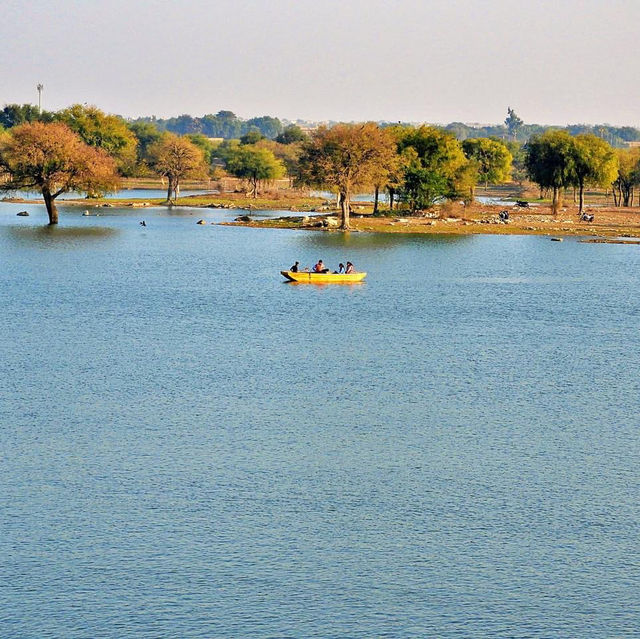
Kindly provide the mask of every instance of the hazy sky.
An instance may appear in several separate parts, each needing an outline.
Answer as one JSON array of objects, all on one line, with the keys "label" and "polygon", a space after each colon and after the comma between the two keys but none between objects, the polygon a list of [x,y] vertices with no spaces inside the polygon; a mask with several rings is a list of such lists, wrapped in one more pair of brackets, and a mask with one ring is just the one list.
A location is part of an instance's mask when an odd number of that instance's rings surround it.
[{"label": "hazy sky", "polygon": [[267,114],[291,119],[380,120],[499,123],[511,105],[526,122],[567,124],[581,122],[640,125],[640,0],[251,0],[2,0],[0,31],[0,103],[37,102],[36,83],[44,83],[43,107],[54,110],[76,102],[94,104],[107,111],[127,115],[200,115],[228,108],[243,117]]}]

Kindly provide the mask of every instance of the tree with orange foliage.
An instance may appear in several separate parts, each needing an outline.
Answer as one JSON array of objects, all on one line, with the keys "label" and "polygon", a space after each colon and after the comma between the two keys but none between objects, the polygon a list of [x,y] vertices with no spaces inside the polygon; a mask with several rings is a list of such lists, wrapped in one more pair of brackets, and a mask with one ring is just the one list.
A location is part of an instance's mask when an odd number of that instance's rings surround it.
[{"label": "tree with orange foliage", "polygon": [[168,133],[149,148],[149,163],[156,173],[167,178],[168,182],[167,199],[168,204],[174,203],[178,196],[180,181],[185,178],[195,178],[206,177],[207,169],[202,149],[197,146],[187,138]]},{"label": "tree with orange foliage", "polygon": [[58,214],[55,199],[62,194],[70,191],[93,192],[115,188],[119,185],[114,160],[104,151],[87,145],[63,123],[55,122],[51,123],[33,122],[15,127],[0,140],[0,171],[8,178],[0,187],[4,191],[36,188],[42,193],[51,225],[58,224]]},{"label": "tree with orange foliage", "polygon": [[341,229],[349,230],[349,217],[350,201],[355,188],[382,181],[380,174],[388,164],[390,158],[395,154],[396,144],[389,132],[370,122],[363,124],[339,124],[331,128],[322,127],[312,132],[310,139],[304,143],[299,163],[299,181],[303,184],[336,190],[339,194],[341,210]]}]

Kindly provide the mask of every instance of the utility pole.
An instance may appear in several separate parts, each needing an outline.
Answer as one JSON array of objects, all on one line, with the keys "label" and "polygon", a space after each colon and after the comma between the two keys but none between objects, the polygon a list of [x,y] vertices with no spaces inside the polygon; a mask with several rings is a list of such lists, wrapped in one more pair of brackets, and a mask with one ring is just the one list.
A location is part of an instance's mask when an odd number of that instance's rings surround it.
[{"label": "utility pole", "polygon": [[37,83],[38,97],[38,106],[39,114],[41,114],[41,101],[42,91],[44,87],[41,83]]}]

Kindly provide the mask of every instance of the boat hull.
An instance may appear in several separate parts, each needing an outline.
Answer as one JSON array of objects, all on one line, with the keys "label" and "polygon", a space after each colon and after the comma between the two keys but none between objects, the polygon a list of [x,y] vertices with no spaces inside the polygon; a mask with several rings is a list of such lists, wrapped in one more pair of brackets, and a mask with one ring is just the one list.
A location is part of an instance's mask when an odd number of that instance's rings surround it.
[{"label": "boat hull", "polygon": [[303,283],[319,283],[323,284],[330,283],[355,283],[363,281],[367,274],[366,272],[361,272],[345,274],[329,273],[301,272],[281,271],[281,274],[288,280],[292,282]]}]

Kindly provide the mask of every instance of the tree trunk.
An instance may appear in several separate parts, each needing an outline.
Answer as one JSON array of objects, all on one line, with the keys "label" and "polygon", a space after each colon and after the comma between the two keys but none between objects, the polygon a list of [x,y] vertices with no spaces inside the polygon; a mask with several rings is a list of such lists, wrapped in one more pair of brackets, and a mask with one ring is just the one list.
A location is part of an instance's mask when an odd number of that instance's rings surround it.
[{"label": "tree trunk", "polygon": [[54,225],[58,224],[58,213],[54,198],[52,196],[50,191],[47,187],[43,187],[42,192],[46,207],[49,219],[49,225]]},{"label": "tree trunk", "polygon": [[552,210],[554,215],[557,215],[561,204],[561,197],[560,188],[554,185],[553,189]]},{"label": "tree trunk", "polygon": [[379,191],[379,186],[375,185],[374,196],[374,200],[373,215],[376,215],[378,212]]},{"label": "tree trunk", "polygon": [[392,188],[388,188],[389,195],[390,211],[393,211],[394,198],[395,190]]},{"label": "tree trunk", "polygon": [[[578,213],[580,217],[582,216],[584,205],[584,181],[580,179],[579,188],[579,213]],[[575,199],[575,188],[574,190],[574,201]]]},{"label": "tree trunk", "polygon": [[340,229],[345,230],[349,230],[349,209],[350,203],[348,197],[346,193],[340,193],[341,218],[342,216],[341,225]]},{"label": "tree trunk", "polygon": [[167,203],[171,204],[173,192],[174,189],[173,182],[172,178],[168,177],[167,198]]}]

